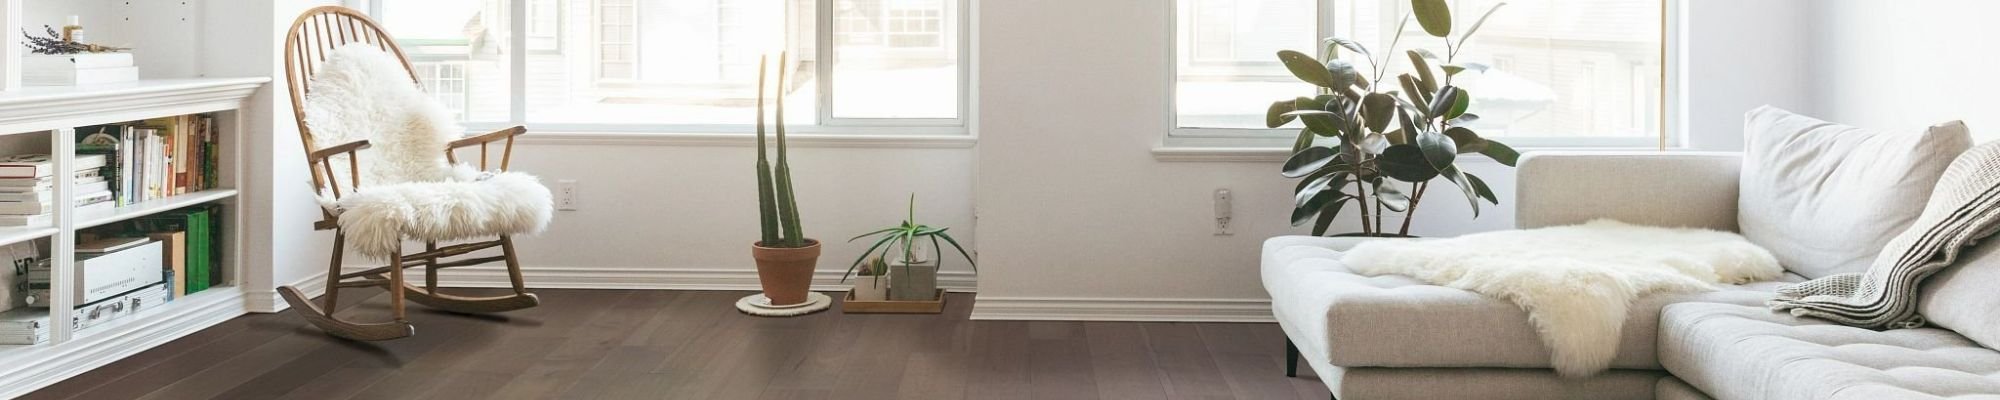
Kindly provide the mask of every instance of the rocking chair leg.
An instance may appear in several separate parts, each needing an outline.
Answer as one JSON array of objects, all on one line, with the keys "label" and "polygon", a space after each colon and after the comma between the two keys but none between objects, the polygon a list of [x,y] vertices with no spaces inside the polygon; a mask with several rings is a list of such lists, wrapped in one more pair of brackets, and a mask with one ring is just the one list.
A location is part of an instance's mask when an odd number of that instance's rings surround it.
[{"label": "rocking chair leg", "polygon": [[389,290],[392,310],[395,322],[406,322],[405,301],[405,290],[398,290],[404,288],[405,276],[402,266],[402,256],[401,251],[390,253],[389,260],[389,266],[390,278],[389,287],[394,288]]},{"label": "rocking chair leg", "polygon": [[330,316],[336,308],[339,288],[336,284],[340,279],[342,272],[342,258],[344,251],[344,232],[336,229],[330,264],[328,268],[327,287],[322,299],[323,303],[322,307]]},{"label": "rocking chair leg", "polygon": [[510,235],[500,235],[501,245],[506,261],[509,277],[513,288],[516,294],[527,294],[525,287],[524,281],[515,249]]},{"label": "rocking chair leg", "polygon": [[[437,264],[436,259],[431,259],[432,262],[426,265],[426,281],[425,288],[427,292],[435,293],[437,291],[438,269],[434,266]],[[437,250],[436,241],[426,241],[426,253]]]}]

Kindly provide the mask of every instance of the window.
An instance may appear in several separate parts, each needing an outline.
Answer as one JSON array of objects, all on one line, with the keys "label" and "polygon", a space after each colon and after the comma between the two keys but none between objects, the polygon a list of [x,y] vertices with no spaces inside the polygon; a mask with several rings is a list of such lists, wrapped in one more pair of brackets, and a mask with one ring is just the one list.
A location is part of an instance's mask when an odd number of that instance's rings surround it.
[{"label": "window", "polygon": [[[1489,65],[1487,72],[1460,74],[1459,83],[1476,99],[1472,109],[1483,117],[1475,128],[1485,136],[1512,139],[1511,144],[1538,146],[1603,146],[1648,145],[1656,143],[1662,131],[1662,0],[1510,0],[1465,46],[1457,61]],[[1336,36],[1357,40],[1383,56],[1399,22],[1407,13],[1407,0],[1176,0],[1175,93],[1176,138],[1290,138],[1296,131],[1263,129],[1264,104],[1313,92],[1312,86],[1297,81],[1275,58],[1275,51],[1289,49],[1312,53],[1320,37]],[[1412,20],[1394,51],[1389,77],[1408,69],[1403,51],[1416,47],[1442,51],[1443,41],[1428,35]],[[1459,32],[1498,0],[1450,0]],[[1370,64],[1356,60],[1364,70]]]},{"label": "window", "polygon": [[468,98],[466,87],[465,63],[453,61],[427,61],[412,63],[416,74],[423,82],[423,86],[428,93],[454,115],[462,119],[465,112]]},{"label": "window", "polygon": [[[456,65],[450,72],[426,66],[425,79],[455,73],[458,105],[453,107],[471,127],[526,123],[557,130],[719,133],[751,131],[755,118],[759,59],[783,51],[789,53],[789,80],[781,87],[770,81],[767,96],[782,90],[787,98],[787,122],[799,132],[920,133],[963,133],[964,94],[967,73],[960,8],[969,0],[374,0],[374,12],[418,65]],[[441,98],[446,84],[426,84]]]}]

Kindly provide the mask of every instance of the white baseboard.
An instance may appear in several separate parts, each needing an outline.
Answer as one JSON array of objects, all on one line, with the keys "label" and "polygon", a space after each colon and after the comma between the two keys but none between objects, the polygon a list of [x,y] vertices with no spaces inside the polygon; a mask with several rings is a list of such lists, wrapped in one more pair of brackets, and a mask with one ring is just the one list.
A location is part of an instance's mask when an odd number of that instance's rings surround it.
[{"label": "white baseboard", "polygon": [[0,366],[0,398],[15,398],[78,375],[248,313],[246,295],[236,287],[177,300],[162,309],[129,317],[138,319],[112,322],[108,325],[96,328],[110,330],[79,336],[59,345],[20,346],[6,351]]},{"label": "white baseboard", "polygon": [[[761,289],[756,271],[752,269],[683,269],[616,267],[568,267],[532,266],[523,269],[524,280],[530,288],[571,289],[640,289],[757,291]],[[470,287],[491,288],[510,287],[511,283],[504,267],[483,265],[448,269],[440,274],[439,285],[449,287]],[[944,271],[939,273],[937,286],[952,292],[976,292],[976,274],[968,271]],[[845,291],[852,283],[841,283],[842,271],[816,271],[812,291]],[[421,282],[421,271],[412,268],[411,282]],[[373,266],[349,266],[350,270],[356,271]]]},{"label": "white baseboard", "polygon": [[976,300],[971,316],[975,320],[1036,320],[1178,322],[1275,322],[1269,300],[1237,299],[1116,299],[1029,297],[1009,297],[1001,298],[982,296]]},{"label": "white baseboard", "polygon": [[[287,310],[289,306],[277,292],[274,290],[248,293],[245,298],[246,307],[250,312],[265,313],[274,313]],[[291,286],[299,290],[308,298],[313,298],[322,295],[326,289],[325,272],[319,272],[285,286]]]}]

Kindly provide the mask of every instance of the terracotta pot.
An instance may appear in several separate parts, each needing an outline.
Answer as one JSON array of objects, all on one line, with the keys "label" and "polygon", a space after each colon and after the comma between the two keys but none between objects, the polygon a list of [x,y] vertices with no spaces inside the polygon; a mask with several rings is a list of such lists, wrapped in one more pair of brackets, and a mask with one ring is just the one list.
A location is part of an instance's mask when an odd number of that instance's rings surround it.
[{"label": "terracotta pot", "polygon": [[756,262],[760,280],[765,296],[771,300],[772,304],[778,306],[798,304],[806,301],[818,257],[821,252],[821,243],[815,240],[807,239],[807,246],[798,248],[786,248],[764,247],[762,242],[753,244],[753,257]]}]

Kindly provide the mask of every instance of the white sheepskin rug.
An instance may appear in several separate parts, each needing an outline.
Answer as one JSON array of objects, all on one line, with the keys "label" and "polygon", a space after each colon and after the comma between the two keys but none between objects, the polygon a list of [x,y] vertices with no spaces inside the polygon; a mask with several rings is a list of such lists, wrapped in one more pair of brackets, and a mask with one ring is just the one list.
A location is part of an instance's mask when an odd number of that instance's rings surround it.
[{"label": "white sheepskin rug", "polygon": [[1605,370],[1617,352],[1621,329],[1632,301],[1641,296],[1654,293],[1711,291],[1719,283],[1736,284],[1777,279],[1783,271],[1773,254],[1736,234],[1711,230],[1637,226],[1611,220],[1597,220],[1579,225],[1482,233],[1444,239],[1370,241],[1344,253],[1341,260],[1357,273],[1368,275],[1396,274],[1409,276],[1433,284],[1461,289],[1512,302],[1524,309],[1552,355],[1552,364],[1562,376],[1588,376]]},{"label": "white sheepskin rug", "polygon": [[481,172],[468,165],[448,166],[444,156],[448,142],[462,137],[464,131],[447,109],[423,92],[396,58],[370,45],[350,45],[334,50],[318,68],[302,106],[316,149],[367,138],[373,147],[359,152],[361,178],[358,192],[345,172],[349,161],[344,155],[331,159],[336,172],[331,179],[344,191],[337,201],[331,190],[320,192],[321,205],[336,214],[350,249],[361,255],[380,259],[400,250],[403,240],[450,241],[489,236],[540,233],[552,217],[552,195],[534,176],[517,172]]}]

